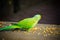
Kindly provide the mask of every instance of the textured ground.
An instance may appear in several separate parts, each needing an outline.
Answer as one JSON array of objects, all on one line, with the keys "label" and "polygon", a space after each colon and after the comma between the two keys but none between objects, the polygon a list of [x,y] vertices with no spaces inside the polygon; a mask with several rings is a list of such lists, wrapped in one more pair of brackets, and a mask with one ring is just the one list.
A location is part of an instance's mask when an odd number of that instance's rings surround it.
[{"label": "textured ground", "polygon": [[[38,24],[38,25],[36,25],[34,28],[31,29],[29,32],[26,31],[15,30],[15,31],[5,31],[3,32],[4,31],[0,32],[0,40],[60,40],[60,25],[54,25],[54,24]],[[12,22],[8,22],[6,23],[6,22],[3,23],[2,21],[3,24],[2,25],[4,25],[2,27],[6,25],[9,25],[10,23],[12,23]],[[16,23],[16,22],[13,22],[13,23]],[[0,23],[1,24],[1,23]],[[0,26],[1,26],[1,25]]]}]

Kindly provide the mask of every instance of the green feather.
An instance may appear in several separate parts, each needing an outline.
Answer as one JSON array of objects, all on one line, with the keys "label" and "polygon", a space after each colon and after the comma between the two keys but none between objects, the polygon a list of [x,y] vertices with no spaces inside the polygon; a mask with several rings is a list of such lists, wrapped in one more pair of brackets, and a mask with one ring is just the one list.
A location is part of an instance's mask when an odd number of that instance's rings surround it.
[{"label": "green feather", "polygon": [[30,18],[26,18],[20,21],[16,24],[12,24],[11,26],[7,26],[3,28],[0,28],[0,32],[2,30],[7,30],[14,29],[18,28],[24,30],[28,30],[32,28],[38,23],[41,18],[41,15],[35,15],[34,17]]}]

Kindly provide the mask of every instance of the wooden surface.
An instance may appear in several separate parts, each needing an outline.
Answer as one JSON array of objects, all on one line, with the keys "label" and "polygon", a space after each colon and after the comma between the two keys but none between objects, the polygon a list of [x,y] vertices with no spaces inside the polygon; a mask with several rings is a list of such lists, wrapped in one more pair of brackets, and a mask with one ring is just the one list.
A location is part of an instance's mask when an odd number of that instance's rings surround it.
[{"label": "wooden surface", "polygon": [[[60,40],[60,25],[48,24],[38,24],[28,32],[26,31],[14,30],[16,31],[4,31],[0,32],[0,40]],[[17,23],[15,22],[1,22],[3,23],[2,27],[7,26],[5,25],[10,25],[12,23]]]}]

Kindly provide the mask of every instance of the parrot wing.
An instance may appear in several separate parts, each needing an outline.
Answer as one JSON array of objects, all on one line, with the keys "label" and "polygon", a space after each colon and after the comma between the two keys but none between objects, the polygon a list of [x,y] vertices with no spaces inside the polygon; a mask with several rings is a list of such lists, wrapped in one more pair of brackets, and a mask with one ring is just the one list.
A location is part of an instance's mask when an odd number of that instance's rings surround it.
[{"label": "parrot wing", "polygon": [[38,21],[33,18],[27,18],[23,20],[19,22],[18,21],[18,25],[20,25],[20,29],[25,30],[27,30],[35,26],[38,22]]}]

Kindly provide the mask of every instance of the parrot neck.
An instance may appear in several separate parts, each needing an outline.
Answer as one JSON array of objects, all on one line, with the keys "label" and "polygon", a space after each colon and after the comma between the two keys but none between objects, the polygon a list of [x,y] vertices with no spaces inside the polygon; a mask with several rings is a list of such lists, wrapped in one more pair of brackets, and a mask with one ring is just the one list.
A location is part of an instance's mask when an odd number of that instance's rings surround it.
[{"label": "parrot neck", "polygon": [[32,18],[37,21],[41,19],[40,18],[34,17]]}]

